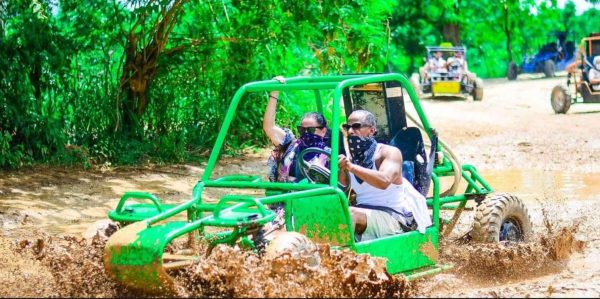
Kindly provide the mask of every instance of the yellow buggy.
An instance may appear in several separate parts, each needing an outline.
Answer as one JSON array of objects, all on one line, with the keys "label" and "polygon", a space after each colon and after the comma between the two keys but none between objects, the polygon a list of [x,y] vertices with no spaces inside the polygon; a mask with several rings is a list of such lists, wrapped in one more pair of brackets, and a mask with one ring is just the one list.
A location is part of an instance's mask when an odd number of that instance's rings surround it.
[{"label": "yellow buggy", "polygon": [[[420,71],[418,78],[413,74],[412,81],[413,86],[423,94],[430,94],[432,98],[447,96],[456,97],[456,96],[466,98],[471,95],[474,101],[481,101],[483,98],[483,81],[473,73],[469,72],[466,66],[467,58],[467,54],[466,47],[462,46],[440,46],[438,47],[427,47],[426,64]],[[445,67],[436,69],[432,69],[427,67],[431,59],[435,59],[435,52],[441,52],[441,57],[445,63]],[[461,53],[462,65],[454,57],[455,53]]]}]

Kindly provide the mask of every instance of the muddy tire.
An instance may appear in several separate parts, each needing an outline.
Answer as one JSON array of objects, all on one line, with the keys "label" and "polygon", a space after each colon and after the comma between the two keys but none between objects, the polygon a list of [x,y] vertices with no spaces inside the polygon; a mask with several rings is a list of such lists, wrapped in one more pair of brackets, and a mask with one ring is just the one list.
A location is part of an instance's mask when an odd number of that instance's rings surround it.
[{"label": "muddy tire", "polygon": [[483,200],[476,210],[473,228],[471,234],[473,240],[477,242],[490,243],[505,241],[521,242],[530,240],[532,231],[532,224],[527,209],[521,200],[515,196],[508,194],[498,194],[490,196]]},{"label": "muddy tire", "polygon": [[569,109],[571,104],[571,96],[569,90],[566,86],[561,85],[557,85],[552,90],[550,102],[553,109],[556,114],[562,114],[566,113]]},{"label": "muddy tire", "polygon": [[478,78],[476,78],[474,83],[474,87],[472,92],[472,96],[474,101],[482,101],[483,99],[483,83],[482,79]]},{"label": "muddy tire", "polygon": [[295,232],[281,232],[274,238],[269,243],[266,247],[265,252],[265,258],[270,259],[274,259],[286,253],[293,254],[301,253],[306,252],[313,252],[317,250],[317,246],[309,239],[305,235]]},{"label": "muddy tire", "polygon": [[518,73],[517,65],[513,62],[511,61],[508,66],[507,75],[508,80],[516,80]]},{"label": "muddy tire", "polygon": [[555,64],[553,60],[546,60],[544,63],[544,73],[546,78],[549,78],[554,77],[555,73]]}]

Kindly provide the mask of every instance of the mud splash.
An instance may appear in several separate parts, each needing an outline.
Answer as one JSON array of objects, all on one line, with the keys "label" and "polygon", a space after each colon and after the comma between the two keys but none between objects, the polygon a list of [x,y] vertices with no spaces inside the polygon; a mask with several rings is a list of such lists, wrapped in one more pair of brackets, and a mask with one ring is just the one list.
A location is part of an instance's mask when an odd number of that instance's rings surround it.
[{"label": "mud splash", "polygon": [[[251,252],[225,246],[217,246],[208,257],[173,274],[177,285],[177,297],[409,297],[415,293],[412,285],[402,277],[389,275],[383,270],[385,264],[382,260],[356,254],[348,250],[332,250],[327,246],[320,246],[316,252],[297,255],[284,255],[272,260],[266,260]],[[0,297],[146,297],[146,294],[126,289],[112,280],[105,272],[102,260],[105,239],[98,236],[88,239],[65,236],[56,237],[43,234],[34,234],[26,239],[11,239],[0,236],[0,249],[7,254],[0,255],[0,284],[4,286],[0,291]],[[319,264],[315,264],[314,254],[318,255]]]},{"label": "mud splash", "polygon": [[207,259],[186,269],[177,275],[176,280],[180,285],[181,297],[190,297],[224,296],[231,297],[325,297],[410,297],[414,292],[410,282],[398,276],[392,276],[383,271],[384,261],[365,255],[358,255],[348,250],[332,250],[327,246],[320,246],[317,253],[320,263],[316,266],[310,253],[295,255],[284,255],[269,261],[259,258],[257,255],[234,248],[219,245]]},{"label": "mud splash", "polygon": [[0,291],[0,297],[29,297],[33,296],[42,297],[54,296],[63,297],[129,297],[134,295],[109,280],[102,265],[102,251],[105,243],[97,237],[88,243],[85,239],[68,236],[60,237],[53,237],[43,234],[38,234],[27,239],[14,239],[0,238],[0,248],[4,253],[0,258],[0,266],[3,270],[0,279],[0,284],[4,286]]},{"label": "mud splash", "polygon": [[544,226],[543,231],[534,235],[531,242],[523,243],[504,242],[483,244],[479,243],[473,243],[467,239],[444,240],[442,244],[442,261],[454,264],[454,272],[466,279],[488,283],[515,281],[551,273],[559,272],[564,266],[571,254],[584,251],[587,242],[576,237],[580,229],[580,225],[585,219],[579,219],[569,222],[559,221],[554,223],[547,209],[542,207],[543,222]]}]

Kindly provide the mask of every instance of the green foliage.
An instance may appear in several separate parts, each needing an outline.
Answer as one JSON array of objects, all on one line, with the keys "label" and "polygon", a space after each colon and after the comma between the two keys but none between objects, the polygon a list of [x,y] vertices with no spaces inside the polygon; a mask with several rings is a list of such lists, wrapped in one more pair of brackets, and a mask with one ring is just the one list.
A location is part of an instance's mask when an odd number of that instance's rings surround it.
[{"label": "green foliage", "polygon": [[[37,162],[81,165],[85,167],[106,162],[128,164],[148,162],[180,162],[206,155],[210,150],[235,91],[246,82],[269,79],[278,74],[283,76],[378,72],[389,69],[410,74],[422,65],[426,46],[454,39],[467,46],[470,69],[483,77],[504,77],[509,58],[517,60],[546,43],[551,32],[569,30],[571,40],[577,40],[600,27],[599,11],[592,9],[577,17],[573,3],[568,2],[564,9],[557,8],[555,1],[514,0],[492,1],[437,0],[433,1],[383,0],[311,0],[219,1],[129,0],[14,0],[0,2],[0,148],[0,168],[15,168]],[[231,128],[225,152],[236,153],[243,148],[268,145],[261,128],[267,95],[257,94],[243,98]],[[280,99],[277,121],[280,126],[294,127],[304,112],[316,110],[312,101],[299,100],[313,95],[290,95]],[[156,55],[155,64],[130,64],[151,69],[144,73],[147,86],[143,97],[132,97],[126,59],[150,59],[144,55]],[[157,38],[153,33],[172,27],[172,31],[158,52],[149,52],[145,47]],[[156,24],[175,2],[181,4],[182,10],[162,28]],[[135,45],[140,56],[127,56],[127,45]],[[141,105],[140,99],[147,100],[142,110],[132,113],[131,108]],[[330,117],[333,107],[326,107],[325,114]]]}]

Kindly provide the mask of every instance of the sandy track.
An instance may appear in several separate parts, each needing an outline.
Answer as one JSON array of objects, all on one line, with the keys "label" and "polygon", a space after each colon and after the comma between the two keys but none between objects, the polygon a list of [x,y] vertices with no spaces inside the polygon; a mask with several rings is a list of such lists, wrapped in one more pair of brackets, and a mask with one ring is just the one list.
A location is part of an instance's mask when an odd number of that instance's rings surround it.
[{"label": "sandy track", "polygon": [[[573,105],[567,115],[554,115],[549,102],[550,91],[555,84],[564,82],[566,78],[507,81],[502,79],[486,81],[483,102],[447,100],[423,100],[422,104],[432,125],[459,156],[462,162],[475,165],[496,190],[514,193],[525,201],[533,218],[536,232],[544,234],[542,208],[548,211],[555,224],[570,227],[574,221],[580,223],[576,237],[587,242],[587,247],[566,261],[543,268],[539,272],[522,276],[517,273],[509,279],[493,277],[483,281],[466,277],[458,269],[418,282],[420,296],[579,296],[600,297],[600,235],[596,227],[598,223],[595,207],[600,198],[600,104]],[[191,197],[191,189],[203,172],[203,165],[172,165],[163,167],[104,169],[100,167],[92,171],[39,167],[12,172],[0,172],[0,229],[5,238],[26,237],[31,230],[36,229],[54,234],[80,234],[93,222],[103,218],[110,209],[114,208],[124,191],[141,190],[154,193],[167,202],[180,202]],[[252,157],[241,159],[231,159],[216,169],[220,174],[237,173],[264,169],[266,151]],[[461,220],[457,234],[468,230],[472,216],[467,211]]]}]

